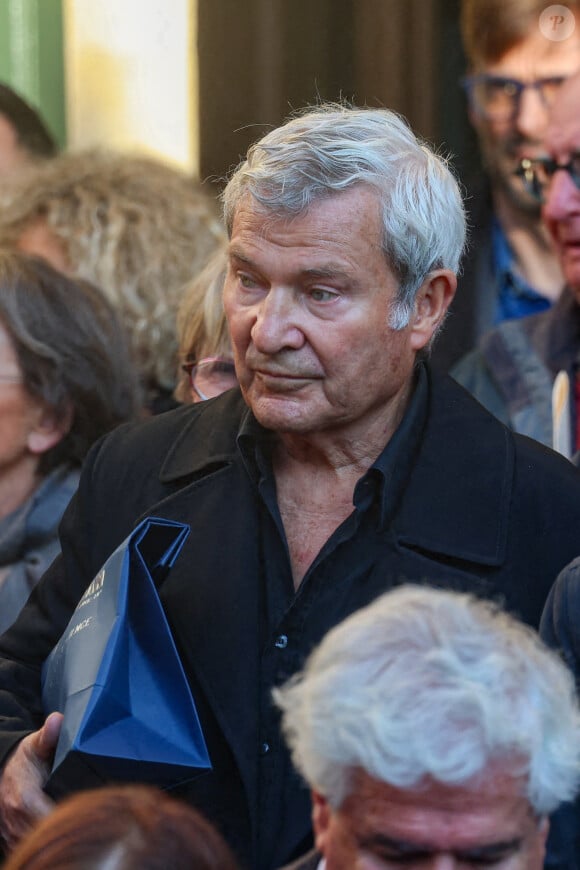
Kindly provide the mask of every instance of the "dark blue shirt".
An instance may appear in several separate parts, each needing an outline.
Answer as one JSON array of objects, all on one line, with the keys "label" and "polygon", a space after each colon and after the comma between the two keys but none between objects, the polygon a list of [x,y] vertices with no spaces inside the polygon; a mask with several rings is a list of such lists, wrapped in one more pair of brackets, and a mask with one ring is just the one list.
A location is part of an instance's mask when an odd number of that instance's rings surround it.
[{"label": "dark blue shirt", "polygon": [[[289,810],[286,804],[287,793],[280,786],[295,779],[279,728],[279,717],[272,701],[272,687],[284,682],[302,666],[306,657],[329,628],[388,588],[384,563],[393,547],[390,524],[419,449],[428,413],[428,383],[425,367],[419,364],[415,388],[402,422],[374,463],[358,482],[354,491],[352,512],[324,545],[295,592],[286,536],[277,501],[271,453],[277,436],[264,430],[248,412],[241,428],[238,443],[247,471],[259,494],[261,570],[260,657],[260,817],[282,820]],[[274,855],[279,832],[274,825],[271,830],[260,830],[259,855]],[[309,813],[310,796],[304,788],[304,812]],[[304,853],[311,845],[307,841],[299,852]]]},{"label": "dark blue shirt", "polygon": [[523,279],[515,270],[514,256],[506,236],[497,219],[494,217],[492,227],[492,247],[494,263],[494,271],[497,277],[499,292],[494,319],[496,325],[503,321],[518,318],[547,310],[552,305],[551,301],[542,295]]}]

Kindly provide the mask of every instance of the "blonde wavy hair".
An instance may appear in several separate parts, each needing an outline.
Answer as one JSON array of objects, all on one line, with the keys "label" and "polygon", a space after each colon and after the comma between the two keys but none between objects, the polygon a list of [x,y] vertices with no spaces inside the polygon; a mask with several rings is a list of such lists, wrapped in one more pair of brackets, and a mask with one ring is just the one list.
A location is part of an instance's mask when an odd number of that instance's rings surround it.
[{"label": "blonde wavy hair", "polygon": [[[204,268],[195,279],[185,287],[177,314],[177,329],[180,362],[197,361],[205,357],[218,356],[228,356],[232,354],[231,343],[222,300],[223,288],[227,266],[227,247],[225,243],[218,247]],[[174,395],[181,402],[191,402],[191,392],[188,377],[180,368]]]},{"label": "blonde wavy hair", "polygon": [[181,171],[155,159],[143,156],[93,150],[65,154],[23,171],[0,187],[0,244],[15,246],[26,229],[39,220],[43,221],[62,246],[70,274],[98,284],[120,313],[127,329],[145,389],[151,394],[174,388],[177,353],[175,318],[183,286],[202,269],[211,253],[224,238],[218,207],[212,195],[197,181]]}]

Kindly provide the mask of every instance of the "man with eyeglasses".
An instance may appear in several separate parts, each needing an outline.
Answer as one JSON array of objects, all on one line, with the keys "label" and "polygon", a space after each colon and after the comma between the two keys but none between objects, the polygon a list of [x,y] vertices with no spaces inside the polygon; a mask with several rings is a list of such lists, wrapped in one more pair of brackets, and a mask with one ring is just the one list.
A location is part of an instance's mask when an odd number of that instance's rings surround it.
[{"label": "man with eyeglasses", "polygon": [[544,222],[557,254],[566,285],[555,306],[542,314],[502,324],[483,337],[477,350],[471,353],[452,370],[452,374],[485,406],[514,430],[539,440],[572,459],[580,449],[580,132],[580,74],[576,74],[563,85],[554,103],[542,154],[523,158],[515,174],[543,210]]},{"label": "man with eyeglasses", "polygon": [[[580,4],[574,0],[564,3],[569,15],[578,17],[574,31],[563,40],[553,26],[561,26],[558,19],[551,23],[541,17],[549,4],[543,0],[463,0],[461,14],[463,39],[469,65],[469,75],[462,81],[468,102],[469,117],[478,137],[485,175],[469,188],[467,199],[472,236],[464,260],[457,293],[444,329],[434,349],[434,361],[446,369],[474,348],[482,335],[500,322],[545,310],[559,297],[563,284],[561,269],[541,220],[539,204],[528,192],[514,172],[521,158],[541,155],[550,107],[563,81],[580,67]],[[573,22],[562,16],[568,32]]]}]

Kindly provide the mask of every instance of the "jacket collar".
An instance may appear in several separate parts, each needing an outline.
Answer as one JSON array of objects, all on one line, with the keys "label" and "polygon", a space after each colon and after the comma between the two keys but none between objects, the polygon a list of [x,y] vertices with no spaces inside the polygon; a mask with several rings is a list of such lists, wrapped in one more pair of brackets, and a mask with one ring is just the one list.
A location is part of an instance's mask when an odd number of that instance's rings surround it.
[{"label": "jacket collar", "polygon": [[512,434],[451,378],[432,373],[428,420],[417,458],[405,489],[401,506],[395,521],[397,535],[401,544],[436,556],[489,566],[499,566],[505,561],[508,523],[514,468],[514,443]]},{"label": "jacket collar", "polygon": [[191,406],[191,415],[170,448],[162,465],[159,476],[162,483],[170,483],[180,478],[201,475],[212,469],[229,464],[235,459],[237,452],[236,442],[240,427],[246,423],[251,414],[243,399],[240,390],[230,390],[219,397]]},{"label": "jacket collar", "polygon": [[[439,557],[456,559],[487,566],[499,566],[505,559],[508,518],[514,467],[514,444],[512,434],[449,377],[438,375],[428,370],[429,385],[427,422],[414,459],[400,484],[399,506],[394,515],[394,530],[401,544]],[[160,472],[160,480],[165,483],[185,477],[203,477],[219,468],[238,461],[237,436],[254,421],[238,390],[233,390],[216,399],[198,404],[169,451]]]}]

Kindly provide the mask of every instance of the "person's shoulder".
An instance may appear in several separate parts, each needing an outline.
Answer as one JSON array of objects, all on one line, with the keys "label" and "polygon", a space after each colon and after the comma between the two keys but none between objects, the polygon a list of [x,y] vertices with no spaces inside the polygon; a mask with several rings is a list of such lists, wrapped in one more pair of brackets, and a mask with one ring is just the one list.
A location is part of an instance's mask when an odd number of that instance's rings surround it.
[{"label": "person's shoulder", "polygon": [[157,449],[161,446],[168,446],[186,431],[207,428],[213,429],[218,428],[222,431],[231,430],[237,433],[242,414],[248,408],[238,390],[231,390],[212,400],[191,404],[181,405],[174,409],[140,420],[124,424],[118,427],[103,440],[110,445],[119,446],[123,449]]},{"label": "person's shoulder", "polygon": [[156,476],[167,455],[176,447],[183,453],[195,449],[198,453],[219,442],[234,448],[242,417],[248,409],[238,389],[208,401],[186,405],[146,419],[121,425],[94,445],[84,465],[98,472],[104,467],[108,468],[107,474],[115,474],[115,469],[122,466],[128,471],[132,468],[145,476],[149,474]]},{"label": "person's shoulder", "polygon": [[511,432],[514,442],[516,455],[520,463],[528,470],[535,473],[544,471],[551,476],[563,482],[568,481],[575,489],[580,483],[580,469],[566,457],[536,440],[520,433]]},{"label": "person's shoulder", "polygon": [[580,482],[580,470],[569,460],[533,438],[515,432],[508,427],[450,375],[441,375],[435,372],[432,376],[432,388],[435,407],[440,418],[442,414],[448,419],[449,425],[480,436],[472,445],[474,452],[482,452],[489,454],[490,445],[494,449],[501,442],[511,442],[515,459],[516,471],[528,480],[548,480],[553,482],[552,489],[560,485],[566,487],[566,492],[573,492],[578,501],[578,508],[580,512],[580,500],[578,489]]},{"label": "person's shoulder", "polygon": [[466,355],[454,365],[450,372],[450,376],[465,389],[493,414],[504,422],[508,422],[504,399],[493,371],[480,348],[478,347]]},{"label": "person's shoulder", "polygon": [[[457,410],[466,415],[466,420],[492,426],[496,425],[504,426],[503,421],[487,400],[489,391],[495,397],[494,381],[488,374],[481,354],[477,351],[472,351],[464,360],[464,365],[455,367],[451,373],[446,375],[436,371],[432,373],[432,390],[436,405],[453,405]],[[499,393],[496,404],[500,403]]]}]

